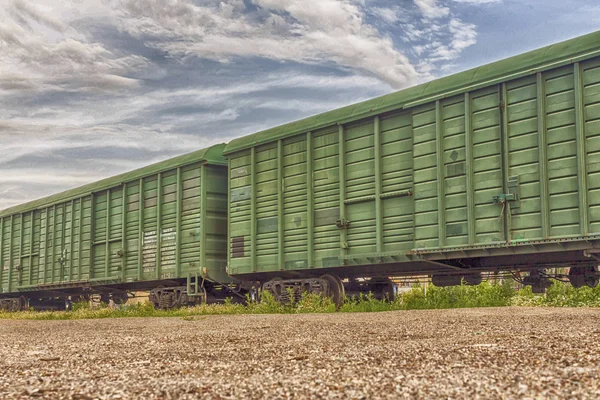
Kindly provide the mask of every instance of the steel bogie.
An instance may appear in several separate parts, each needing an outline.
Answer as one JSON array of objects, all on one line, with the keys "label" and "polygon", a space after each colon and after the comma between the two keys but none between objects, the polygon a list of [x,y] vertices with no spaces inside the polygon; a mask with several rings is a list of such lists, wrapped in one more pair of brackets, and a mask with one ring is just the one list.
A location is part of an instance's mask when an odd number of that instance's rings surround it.
[{"label": "steel bogie", "polygon": [[587,266],[583,267],[571,267],[569,271],[568,276],[569,281],[573,287],[578,288],[586,286],[593,288],[597,286],[599,282],[600,278],[600,273],[597,266]]}]

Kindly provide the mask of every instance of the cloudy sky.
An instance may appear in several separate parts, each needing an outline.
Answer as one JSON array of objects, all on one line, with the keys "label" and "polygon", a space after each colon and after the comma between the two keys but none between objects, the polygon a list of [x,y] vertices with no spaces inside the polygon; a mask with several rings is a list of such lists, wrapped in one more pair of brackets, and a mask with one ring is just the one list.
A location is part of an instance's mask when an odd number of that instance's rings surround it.
[{"label": "cloudy sky", "polygon": [[0,209],[24,202],[276,125],[383,94],[599,29],[600,6],[593,0],[168,0],[0,0]]}]

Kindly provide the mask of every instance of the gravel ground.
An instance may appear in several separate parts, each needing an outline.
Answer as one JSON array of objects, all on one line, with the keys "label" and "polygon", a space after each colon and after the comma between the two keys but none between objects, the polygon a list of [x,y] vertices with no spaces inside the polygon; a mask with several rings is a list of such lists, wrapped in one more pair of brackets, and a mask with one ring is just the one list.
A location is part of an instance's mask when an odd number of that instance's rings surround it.
[{"label": "gravel ground", "polygon": [[120,319],[65,321],[0,321],[0,398],[101,399],[258,398],[515,398],[600,398],[600,309],[495,308],[322,315],[251,315],[196,317],[193,321],[176,318]]}]

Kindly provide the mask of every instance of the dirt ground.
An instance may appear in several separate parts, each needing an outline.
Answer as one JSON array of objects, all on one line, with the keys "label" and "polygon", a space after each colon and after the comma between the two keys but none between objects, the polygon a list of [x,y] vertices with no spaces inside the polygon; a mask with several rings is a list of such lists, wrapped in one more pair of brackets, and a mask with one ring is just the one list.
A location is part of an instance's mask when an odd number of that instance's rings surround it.
[{"label": "dirt ground", "polygon": [[198,317],[193,320],[166,318],[59,321],[0,321],[0,398],[95,399],[139,398],[148,399],[211,398],[219,399],[257,398],[439,398],[484,399],[600,398],[600,309],[497,308],[324,315],[250,315]]}]

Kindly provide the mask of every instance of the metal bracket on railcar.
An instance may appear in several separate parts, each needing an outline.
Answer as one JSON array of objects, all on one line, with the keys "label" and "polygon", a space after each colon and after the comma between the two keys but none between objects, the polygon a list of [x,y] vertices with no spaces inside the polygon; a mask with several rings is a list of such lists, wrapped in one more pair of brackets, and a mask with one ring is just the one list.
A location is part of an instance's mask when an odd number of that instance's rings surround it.
[{"label": "metal bracket on railcar", "polygon": [[336,221],[336,226],[340,229],[346,229],[349,227],[350,221],[347,220],[343,218]]},{"label": "metal bracket on railcar", "polygon": [[276,300],[283,304],[287,304],[291,302],[296,302],[300,300],[304,292],[313,293],[324,295],[328,293],[329,283],[327,280],[319,278],[303,279],[292,279],[284,280],[276,278],[263,285],[263,291],[269,292],[274,296]]}]

